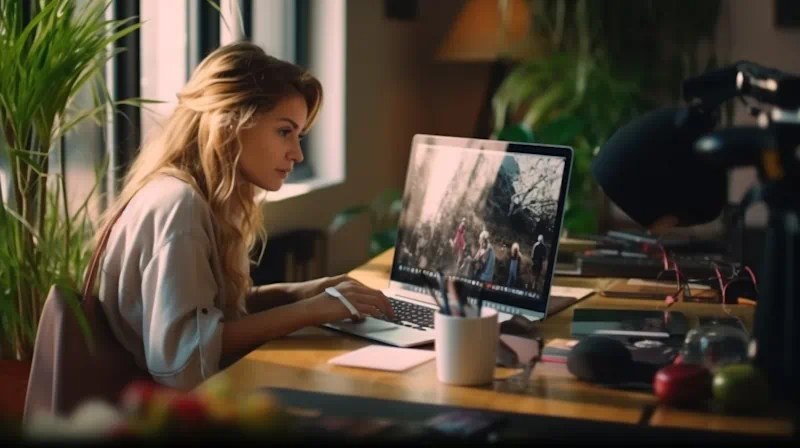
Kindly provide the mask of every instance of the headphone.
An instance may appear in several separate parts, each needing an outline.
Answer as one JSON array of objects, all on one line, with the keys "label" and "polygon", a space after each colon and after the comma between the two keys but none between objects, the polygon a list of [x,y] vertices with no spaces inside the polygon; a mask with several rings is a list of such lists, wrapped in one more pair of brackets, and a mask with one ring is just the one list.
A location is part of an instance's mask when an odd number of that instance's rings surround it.
[{"label": "headphone", "polygon": [[672,363],[677,356],[677,350],[660,343],[644,344],[635,344],[631,348],[619,340],[608,336],[595,335],[586,337],[573,347],[567,358],[567,367],[569,372],[580,380],[606,386],[627,389],[639,389],[652,390],[655,375],[661,368]]}]

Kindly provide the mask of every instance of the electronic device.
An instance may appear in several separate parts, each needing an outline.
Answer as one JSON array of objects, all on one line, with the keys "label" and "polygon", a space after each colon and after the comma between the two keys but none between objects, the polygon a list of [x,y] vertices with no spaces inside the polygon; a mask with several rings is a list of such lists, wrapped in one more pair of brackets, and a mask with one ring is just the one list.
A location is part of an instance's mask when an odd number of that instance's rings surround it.
[{"label": "electronic device", "polygon": [[324,326],[391,345],[407,347],[433,343],[433,318],[440,295],[426,283],[426,276],[441,273],[459,284],[471,305],[481,301],[483,306],[497,309],[501,323],[519,314],[534,322],[547,316],[549,297],[558,290],[551,286],[574,153],[570,147],[419,134],[413,137],[389,285],[383,291],[391,301],[398,323],[369,317],[357,323],[347,319]]},{"label": "electronic device", "polygon": [[571,328],[572,337],[579,338],[594,335],[602,335],[616,337],[647,339],[658,339],[681,338],[686,335],[689,330],[689,322],[683,313],[675,311],[665,311],[618,309],[579,308],[574,310]]},{"label": "electronic device", "polygon": [[702,316],[698,316],[698,327],[709,326],[716,326],[731,327],[746,332],[746,330],[741,319],[733,316],[700,315]]},{"label": "electronic device", "polygon": [[[597,384],[626,389],[637,389],[652,390],[654,375],[662,368],[670,364],[675,359],[676,352],[668,347],[650,347],[643,349],[639,349],[635,346],[627,345],[618,339],[601,335],[596,335],[583,338],[572,348],[567,356],[567,368],[570,373],[580,380]],[[648,351],[648,356],[638,356],[634,353],[638,350]]]},{"label": "electronic device", "polygon": [[[583,277],[605,277],[671,280],[676,280],[673,272],[664,270],[663,258],[643,257],[638,257],[613,256],[601,254],[589,254],[579,256],[580,268],[579,274]],[[708,278],[716,275],[712,262],[724,262],[739,269],[741,263],[729,262],[722,258],[708,255],[690,256],[677,255],[672,257],[687,277],[692,278]]]},{"label": "electronic device", "polygon": [[657,282],[634,279],[625,280],[621,279],[612,283],[600,292],[602,295],[608,297],[657,300],[664,301],[670,296],[677,296],[679,289],[675,281],[669,282]]},{"label": "electronic device", "polygon": [[[800,406],[800,358],[797,345],[800,341],[800,307],[796,306],[800,289],[795,283],[800,278],[796,256],[800,251],[800,226],[796,225],[800,208],[800,160],[797,156],[800,134],[800,77],[746,61],[739,62],[682,81],[682,105],[653,111],[623,126],[608,140],[592,163],[592,174],[605,194],[631,218],[645,228],[692,225],[712,221],[720,215],[727,201],[727,170],[740,167],[756,167],[759,180],[738,206],[734,222],[741,223],[748,207],[757,201],[765,203],[769,211],[757,310],[755,314],[752,343],[755,351],[755,365],[766,373],[772,397]],[[722,103],[732,99],[741,100],[757,120],[757,126],[716,129]],[[749,104],[746,98],[753,99],[759,104]]]}]

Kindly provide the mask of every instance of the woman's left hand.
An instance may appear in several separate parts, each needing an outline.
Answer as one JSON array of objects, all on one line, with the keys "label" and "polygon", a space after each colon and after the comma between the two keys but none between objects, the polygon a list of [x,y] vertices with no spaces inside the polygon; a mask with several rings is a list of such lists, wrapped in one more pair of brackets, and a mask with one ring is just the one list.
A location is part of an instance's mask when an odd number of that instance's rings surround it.
[{"label": "woman's left hand", "polygon": [[302,282],[292,284],[292,292],[297,301],[308,299],[324,292],[326,288],[335,286],[345,281],[351,281],[360,285],[364,284],[345,274],[331,277],[325,277],[318,279]]}]

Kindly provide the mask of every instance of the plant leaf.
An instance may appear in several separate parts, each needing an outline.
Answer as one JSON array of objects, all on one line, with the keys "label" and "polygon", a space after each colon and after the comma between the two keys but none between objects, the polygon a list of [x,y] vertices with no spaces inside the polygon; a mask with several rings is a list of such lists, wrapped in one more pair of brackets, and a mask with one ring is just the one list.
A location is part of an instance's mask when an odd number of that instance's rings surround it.
[{"label": "plant leaf", "polygon": [[328,227],[328,233],[335,233],[341,229],[342,227],[363,214],[371,211],[370,207],[365,205],[357,205],[349,207],[335,215]]},{"label": "plant leaf", "polygon": [[393,203],[399,200],[402,200],[402,191],[395,189],[389,189],[382,192],[371,204],[371,208],[378,217],[382,217],[390,213],[390,209]]},{"label": "plant leaf", "polygon": [[44,176],[46,175],[45,171],[43,167],[40,163],[33,159],[32,154],[39,154],[39,152],[31,152],[24,150],[10,149],[9,152],[12,155],[21,159],[36,172],[39,176]]},{"label": "plant leaf", "polygon": [[547,144],[562,145],[570,145],[574,140],[584,130],[584,122],[580,117],[572,115],[562,115],[542,125],[537,132],[537,141]]},{"label": "plant leaf", "polygon": [[370,255],[375,256],[395,246],[397,234],[397,228],[374,233],[370,239]]},{"label": "plant leaf", "polygon": [[[21,346],[25,352],[30,352],[36,329],[37,317],[51,286],[76,289],[91,254],[89,242],[94,237],[87,204],[89,197],[96,194],[96,187],[76,211],[58,207],[64,200],[59,195],[72,199],[62,187],[63,175],[48,175],[46,162],[54,149],[62,149],[54,139],[62,136],[87,117],[100,125],[112,116],[113,109],[122,104],[138,107],[155,102],[137,98],[114,102],[103,79],[103,71],[107,62],[123,52],[124,48],[109,49],[115,42],[142,27],[137,19],[107,20],[106,13],[113,0],[30,0],[32,16],[24,25],[20,0],[0,0],[0,129],[7,144],[2,146],[13,162],[9,176],[23,191],[22,204],[17,197],[0,199],[0,311],[1,339]],[[85,332],[90,329],[77,308],[79,301],[76,295],[71,305]],[[28,300],[20,310],[16,306],[18,296]],[[89,107],[83,104],[84,92],[91,93]],[[26,181],[27,172],[31,174],[31,181]],[[28,207],[22,217],[23,205]]]}]

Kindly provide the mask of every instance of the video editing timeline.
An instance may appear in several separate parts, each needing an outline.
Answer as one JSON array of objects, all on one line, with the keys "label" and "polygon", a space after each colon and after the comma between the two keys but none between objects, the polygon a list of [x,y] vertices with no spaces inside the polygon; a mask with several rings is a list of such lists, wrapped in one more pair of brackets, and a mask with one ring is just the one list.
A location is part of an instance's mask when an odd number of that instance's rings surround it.
[{"label": "video editing timeline", "polygon": [[[533,292],[515,288],[511,288],[490,283],[482,282],[462,277],[445,275],[443,279],[453,279],[463,284],[504,293],[511,294],[521,297],[525,297],[537,300],[541,298],[540,294]],[[417,268],[413,268],[402,265],[399,268],[400,271],[415,275],[425,275],[431,278],[437,278],[440,274],[437,272]],[[428,288],[424,286],[409,286],[405,289],[416,293],[429,294]],[[438,295],[438,291],[434,290],[433,293]]]}]

